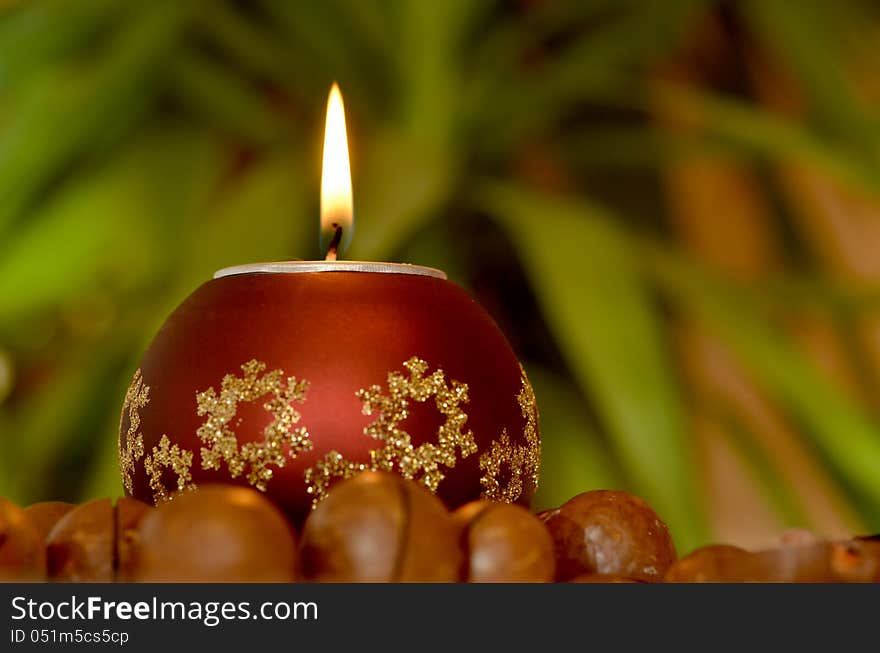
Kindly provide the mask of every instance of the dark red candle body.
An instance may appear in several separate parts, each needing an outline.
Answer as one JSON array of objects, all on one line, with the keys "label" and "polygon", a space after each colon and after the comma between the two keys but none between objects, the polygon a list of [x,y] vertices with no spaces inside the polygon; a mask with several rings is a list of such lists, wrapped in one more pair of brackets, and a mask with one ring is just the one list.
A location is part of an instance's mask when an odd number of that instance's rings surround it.
[{"label": "dark red candle body", "polygon": [[453,507],[482,496],[527,504],[536,486],[540,451],[534,395],[513,351],[492,319],[461,288],[441,278],[411,273],[327,271],[236,274],[210,280],[194,292],[168,319],[148,349],[126,397],[120,429],[120,465],[128,494],[149,502],[162,501],[201,482],[235,482],[259,488],[298,521],[337,479],[364,469],[385,469],[422,482]]}]

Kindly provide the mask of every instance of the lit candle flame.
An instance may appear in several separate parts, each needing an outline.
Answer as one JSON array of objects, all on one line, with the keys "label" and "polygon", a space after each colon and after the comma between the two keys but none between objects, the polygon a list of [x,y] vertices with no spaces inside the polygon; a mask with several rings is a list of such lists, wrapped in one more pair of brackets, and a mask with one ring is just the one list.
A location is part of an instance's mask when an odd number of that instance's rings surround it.
[{"label": "lit candle flame", "polygon": [[321,190],[321,241],[329,259],[335,259],[338,251],[343,249],[342,244],[350,242],[353,228],[353,205],[350,166],[343,101],[338,85],[334,82],[328,98],[324,139]]}]

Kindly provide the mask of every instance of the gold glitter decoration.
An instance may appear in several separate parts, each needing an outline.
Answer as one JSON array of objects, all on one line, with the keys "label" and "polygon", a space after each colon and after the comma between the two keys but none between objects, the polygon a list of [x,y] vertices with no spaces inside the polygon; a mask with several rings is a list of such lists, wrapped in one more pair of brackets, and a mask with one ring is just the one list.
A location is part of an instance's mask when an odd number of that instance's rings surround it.
[{"label": "gold glitter decoration", "polygon": [[[306,427],[294,427],[301,417],[291,402],[303,403],[308,385],[306,381],[298,381],[293,377],[284,378],[284,372],[278,369],[262,374],[267,365],[254,359],[241,366],[243,376],[226,375],[223,379],[220,394],[216,393],[213,387],[197,394],[197,415],[209,417],[197,431],[198,436],[207,446],[201,449],[202,469],[219,469],[221,461],[225,461],[232,477],[238,477],[247,468],[247,481],[261,491],[265,491],[267,482],[274,476],[272,466],[283,468],[286,462],[283,446],[289,446],[288,455],[292,460],[301,452],[310,450],[313,446]],[[249,442],[240,447],[235,434],[230,425],[237,412],[238,403],[255,401],[268,395],[272,396],[262,407],[274,416],[274,420],[263,430],[264,439],[259,442]]]},{"label": "gold glitter decoration", "polygon": [[[124,486],[129,495],[133,493],[133,479],[136,461],[144,455],[143,437],[139,430],[140,426],[139,410],[146,406],[149,402],[149,394],[150,388],[143,383],[142,371],[138,369],[135,373],[129,387],[126,392],[122,409],[122,416],[120,422],[120,436],[118,444],[118,456],[120,469]],[[125,446],[123,449],[122,438],[122,420],[125,416],[127,411],[129,423],[125,436]]]},{"label": "gold glitter decoration", "polygon": [[308,493],[313,496],[312,505],[313,509],[325,497],[332,484],[338,480],[351,478],[371,467],[363,463],[356,463],[345,459],[341,454],[334,450],[328,453],[312,467],[305,470],[304,477]]},{"label": "gold glitter decoration", "polygon": [[[313,508],[325,496],[331,484],[341,478],[348,478],[368,469],[375,471],[397,471],[402,477],[419,482],[434,493],[445,476],[440,467],[453,468],[457,462],[456,448],[463,458],[477,452],[477,447],[471,431],[463,431],[468,416],[460,406],[468,401],[468,385],[454,380],[447,385],[444,372],[439,369],[426,376],[428,363],[414,356],[402,365],[409,373],[408,377],[397,371],[388,372],[387,381],[387,395],[379,384],[355,393],[363,402],[363,411],[367,416],[378,412],[376,419],[364,429],[364,434],[383,443],[382,447],[371,451],[369,464],[348,461],[337,451],[331,451],[304,473],[307,490],[313,497]],[[432,397],[439,412],[447,419],[438,429],[436,443],[424,443],[417,447],[412,444],[410,435],[399,426],[409,415],[410,401],[423,403]]]},{"label": "gold glitter decoration", "polygon": [[[149,485],[153,492],[154,501],[155,505],[172,499],[175,494],[188,490],[196,490],[196,485],[192,482],[191,469],[193,458],[193,452],[181,449],[177,444],[171,445],[169,438],[163,434],[158,445],[153,447],[152,454],[147,456],[144,462],[144,466],[149,478]],[[177,491],[173,494],[169,494],[162,481],[162,473],[165,468],[170,468],[177,476]]]},{"label": "gold glitter decoration", "polygon": [[517,398],[523,417],[526,421],[523,434],[526,444],[513,444],[505,427],[498,439],[492,442],[489,450],[481,455],[479,465],[484,474],[480,481],[484,488],[482,496],[491,500],[512,503],[521,497],[525,479],[530,479],[534,488],[538,486],[541,451],[540,439],[537,432],[538,412],[534,392],[523,368],[520,365],[522,387]]}]

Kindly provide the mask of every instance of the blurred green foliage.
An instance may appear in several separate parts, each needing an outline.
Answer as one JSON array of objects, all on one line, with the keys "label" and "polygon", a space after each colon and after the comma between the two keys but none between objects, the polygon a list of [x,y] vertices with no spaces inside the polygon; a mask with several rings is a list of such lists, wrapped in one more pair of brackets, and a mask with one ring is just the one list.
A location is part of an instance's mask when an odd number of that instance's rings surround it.
[{"label": "blurred green foliage", "polygon": [[[243,262],[317,256],[320,140],[326,91],[335,78],[345,93],[352,150],[357,231],[350,257],[409,261],[442,267],[479,297],[508,333],[535,381],[545,445],[540,507],[558,504],[576,492],[595,487],[623,487],[643,495],[668,520],[682,551],[711,538],[709,508],[689,415],[693,401],[673,346],[670,326],[684,314],[698,320],[735,352],[760,387],[796,425],[802,447],[818,456],[864,526],[880,530],[880,423],[875,406],[851,397],[788,338],[779,307],[804,303],[849,325],[877,306],[863,286],[852,293],[811,259],[790,210],[778,205],[775,217],[795,263],[781,277],[747,284],[711,267],[677,241],[661,192],[664,168],[687,156],[726,156],[764,175],[776,161],[795,159],[873,199],[880,197],[880,118],[848,74],[851,46],[880,29],[876,8],[853,0],[835,3],[588,0],[501,2],[489,0],[327,0],[321,1],[29,0],[4,10],[0,22],[0,493],[22,502],[120,493],[115,441],[121,397],[144,347],[172,308],[218,268]],[[793,116],[771,110],[751,92],[657,74],[668,62],[681,59],[693,39],[720,26],[739,43],[769,42],[792,75],[807,110]],[[769,503],[792,525],[810,526],[810,509],[799,506],[773,460],[749,457]],[[671,129],[655,116],[658,105],[679,117],[694,129]]]}]

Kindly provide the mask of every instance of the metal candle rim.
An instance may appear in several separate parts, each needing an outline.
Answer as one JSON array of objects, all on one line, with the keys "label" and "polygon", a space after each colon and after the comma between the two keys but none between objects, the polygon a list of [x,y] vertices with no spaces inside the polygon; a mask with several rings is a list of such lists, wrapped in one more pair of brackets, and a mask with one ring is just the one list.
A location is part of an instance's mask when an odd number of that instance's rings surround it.
[{"label": "metal candle rim", "polygon": [[214,273],[213,278],[217,279],[229,276],[249,274],[266,274],[277,273],[281,274],[304,273],[340,272],[356,272],[390,274],[401,274],[432,277],[445,280],[448,276],[441,270],[424,266],[402,263],[351,261],[322,261],[290,261],[251,263],[223,268]]}]

